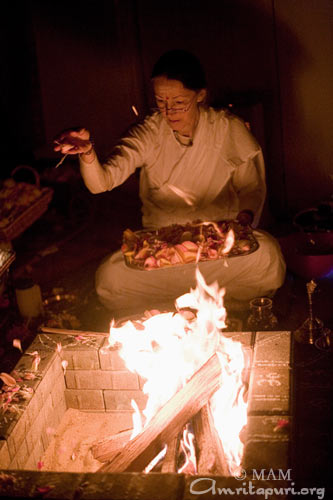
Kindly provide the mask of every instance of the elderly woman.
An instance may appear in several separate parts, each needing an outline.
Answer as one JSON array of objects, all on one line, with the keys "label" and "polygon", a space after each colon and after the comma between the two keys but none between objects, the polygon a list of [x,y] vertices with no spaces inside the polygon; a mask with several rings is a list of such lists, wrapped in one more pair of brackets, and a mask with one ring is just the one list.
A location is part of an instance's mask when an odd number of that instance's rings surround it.
[{"label": "elderly woman", "polygon": [[[57,138],[55,150],[71,154],[79,154],[81,174],[88,189],[94,193],[100,193],[122,184],[136,169],[140,167],[140,197],[142,201],[142,222],[144,228],[155,228],[198,220],[207,221],[219,221],[227,219],[236,219],[242,224],[258,225],[266,194],[264,161],[261,148],[242,121],[228,112],[205,106],[206,92],[205,76],[201,65],[195,56],[185,51],[175,50],[162,55],[153,68],[152,79],[157,109],[140,124],[136,125],[119,143],[105,163],[100,164],[90,139],[90,133],[86,129],[68,131]],[[102,263],[96,274],[96,289],[101,302],[118,318],[150,308],[172,308],[175,299],[195,286],[195,263],[146,271],[136,270],[126,266],[122,255],[119,250]],[[199,268],[208,284],[216,281],[226,289],[226,302],[231,306],[244,303],[257,296],[270,295],[283,284],[285,273],[285,264],[277,241],[267,233],[255,230],[254,234],[259,243],[259,248],[253,253],[228,259],[228,267],[220,260],[200,262]]]}]

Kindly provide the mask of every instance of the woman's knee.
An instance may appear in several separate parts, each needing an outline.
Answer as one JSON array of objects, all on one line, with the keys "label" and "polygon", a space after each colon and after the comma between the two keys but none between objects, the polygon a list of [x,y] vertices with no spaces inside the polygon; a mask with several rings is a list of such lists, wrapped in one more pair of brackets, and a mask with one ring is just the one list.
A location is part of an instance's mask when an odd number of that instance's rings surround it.
[{"label": "woman's knee", "polygon": [[106,259],[108,260],[103,261],[97,269],[95,275],[95,288],[98,295],[101,296],[116,294],[117,293],[116,284],[117,283],[116,276],[116,270],[114,265],[112,264],[111,259]]}]

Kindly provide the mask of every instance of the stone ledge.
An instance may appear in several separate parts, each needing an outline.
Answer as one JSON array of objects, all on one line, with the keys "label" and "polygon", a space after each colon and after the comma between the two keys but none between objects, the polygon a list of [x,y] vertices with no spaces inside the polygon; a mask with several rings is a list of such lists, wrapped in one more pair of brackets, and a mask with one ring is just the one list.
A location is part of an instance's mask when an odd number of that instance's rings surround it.
[{"label": "stone ledge", "polygon": [[72,350],[81,351],[94,349],[97,350],[103,345],[105,337],[96,335],[97,336],[90,336],[86,341],[87,337],[76,335],[53,334],[45,333],[37,333],[36,337],[29,346],[28,351],[47,351],[56,352],[58,344],[61,344],[62,349],[67,350]]},{"label": "stone ledge", "polygon": [[103,391],[101,390],[86,389],[82,390],[74,389],[65,390],[65,399],[67,408],[72,408],[86,410],[105,410],[105,407],[103,395]]},{"label": "stone ledge", "polygon": [[[230,495],[234,498],[249,498],[257,500],[262,500],[265,490],[284,489],[291,485],[286,480],[259,480],[253,481],[250,477],[240,481],[232,477],[212,476],[190,476],[179,474],[162,474],[158,473],[146,474],[133,473],[113,474],[90,473],[88,474],[27,471],[12,471],[0,471],[0,496],[7,498],[45,498],[63,500],[154,500],[210,500]],[[277,494],[268,496],[274,500],[284,500],[288,497],[283,494]],[[234,493],[224,494],[218,491],[223,488]],[[242,490],[252,491],[252,493],[242,494]],[[215,485],[215,495],[213,491],[213,485]]]},{"label": "stone ledge", "polygon": [[110,373],[104,370],[67,370],[65,375],[66,387],[68,389],[94,389],[99,390],[108,389],[108,390],[112,389],[112,379]]},{"label": "stone ledge", "polygon": [[2,467],[8,467],[10,463],[10,457],[7,442],[6,440],[0,439],[0,463]]},{"label": "stone ledge", "polygon": [[256,334],[254,350],[254,357],[253,362],[254,366],[276,366],[274,365],[290,366],[291,358],[291,349],[290,347],[291,333],[286,331],[278,331],[276,332],[257,332]]},{"label": "stone ledge", "polygon": [[146,406],[147,402],[147,395],[143,394],[143,392],[139,390],[127,390],[129,391],[121,390],[117,391],[113,390],[110,391],[107,390],[103,391],[106,410],[118,411],[119,410],[125,410],[133,412],[133,408],[131,404],[132,398],[137,404],[139,409],[143,411]]},{"label": "stone ledge", "polygon": [[261,416],[249,417],[244,434],[245,447],[242,462],[243,468],[247,470],[253,469],[260,470],[280,469],[287,470],[290,461],[289,452],[292,420],[290,416],[267,416]]},{"label": "stone ledge", "polygon": [[290,413],[290,378],[291,372],[288,367],[270,366],[260,367],[256,366],[251,369],[249,392],[249,400],[248,415],[259,413],[262,414],[286,414]]}]

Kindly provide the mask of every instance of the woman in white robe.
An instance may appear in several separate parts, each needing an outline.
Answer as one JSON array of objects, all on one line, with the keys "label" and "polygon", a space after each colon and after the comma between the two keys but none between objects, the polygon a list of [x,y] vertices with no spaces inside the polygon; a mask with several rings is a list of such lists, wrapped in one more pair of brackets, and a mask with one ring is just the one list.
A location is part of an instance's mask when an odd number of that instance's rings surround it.
[{"label": "woman in white robe", "polygon": [[[100,163],[90,141],[90,133],[86,130],[66,132],[59,137],[55,149],[67,153],[79,153],[81,174],[88,189],[94,193],[100,193],[122,184],[136,169],[140,167],[140,196],[142,203],[142,227],[153,229],[176,223],[180,224],[196,220],[213,221],[236,219],[245,224],[258,225],[266,195],[265,170],[262,150],[241,119],[225,111],[203,106],[206,95],[203,72],[199,62],[190,54],[182,51],[173,51],[162,56],[154,68],[152,77],[158,110],[132,129],[119,143],[108,160],[104,164]],[[195,263],[146,271],[136,270],[126,266],[122,255],[119,250],[103,262],[96,273],[96,289],[101,301],[117,318],[143,311],[148,308],[171,308],[177,297],[195,287]],[[254,231],[260,247],[253,254],[229,258],[226,265],[222,260],[199,263],[199,268],[208,284],[216,281],[226,289],[226,301],[232,304],[246,302],[255,297],[273,294],[283,283],[285,275],[285,263],[277,241],[266,232]]]}]

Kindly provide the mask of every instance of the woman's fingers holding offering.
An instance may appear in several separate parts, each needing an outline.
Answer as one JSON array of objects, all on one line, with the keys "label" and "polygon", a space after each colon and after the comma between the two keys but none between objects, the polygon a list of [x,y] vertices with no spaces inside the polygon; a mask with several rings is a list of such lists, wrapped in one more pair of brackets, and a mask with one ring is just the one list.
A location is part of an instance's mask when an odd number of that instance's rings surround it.
[{"label": "woman's fingers holding offering", "polygon": [[59,151],[63,154],[70,154],[85,153],[91,149],[92,145],[91,141],[89,139],[90,133],[86,131],[82,133],[75,131],[71,132],[67,132],[66,134],[62,134],[54,140],[54,151]]},{"label": "woman's fingers holding offering", "polygon": [[54,150],[63,154],[73,154],[84,153],[90,150],[92,146],[90,139],[90,132],[86,129],[79,129],[77,130],[69,130],[62,133],[54,140]]}]

